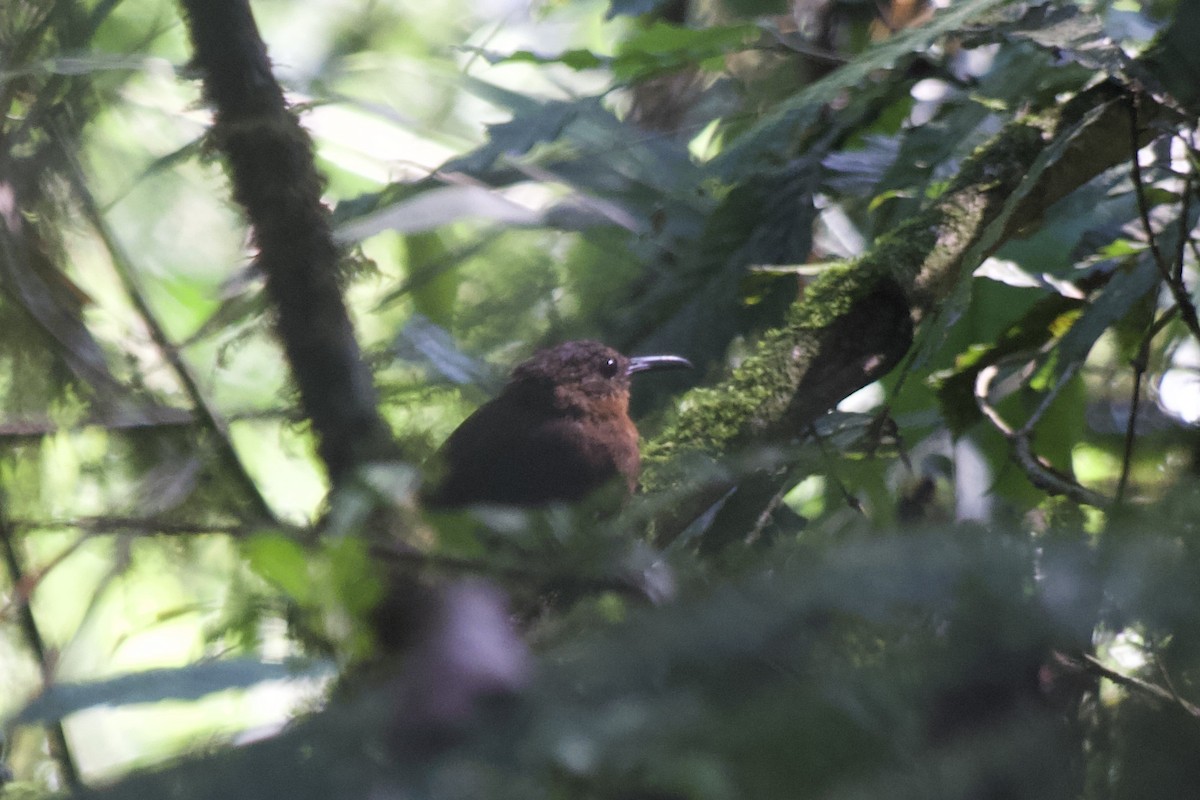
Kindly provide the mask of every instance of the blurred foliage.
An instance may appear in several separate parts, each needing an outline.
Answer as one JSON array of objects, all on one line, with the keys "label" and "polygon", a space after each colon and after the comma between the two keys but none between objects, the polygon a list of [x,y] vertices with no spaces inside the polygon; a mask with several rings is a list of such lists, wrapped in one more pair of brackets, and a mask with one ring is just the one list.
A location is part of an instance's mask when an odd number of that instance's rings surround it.
[{"label": "blurred foliage", "polygon": [[[103,797],[307,796],[692,798],[779,797],[1196,797],[1200,691],[1199,330],[1187,309],[1197,282],[1195,100],[1200,12],[1194,3],[956,1],[946,4],[844,0],[545,3],[255,2],[254,9],[280,78],[314,139],[339,240],[347,248],[346,295],[395,435],[413,463],[371,466],[358,484],[330,498],[226,179],[210,142],[177,5],[164,0],[0,4],[0,679],[3,683],[0,797],[28,797],[84,786]],[[907,362],[795,438],[683,469],[689,483],[773,471],[784,485],[752,529],[725,529],[717,506],[663,553],[648,544],[648,523],[687,495],[689,484],[635,499],[616,517],[589,508],[426,515],[413,502],[420,464],[525,354],[564,338],[600,338],[628,353],[679,352],[700,368],[639,382],[634,407],[644,437],[689,408],[680,395],[734,368],[831,263],[844,268],[944,190],[965,159],[1015,118],[1055,106],[1104,80],[1135,88],[1185,121],[1130,137],[1128,161],[1085,183],[983,258],[920,326]],[[370,627],[393,569],[418,570],[427,585],[449,586],[407,659],[388,660]],[[364,537],[385,507],[397,548]],[[698,551],[697,530],[724,547]]]}]

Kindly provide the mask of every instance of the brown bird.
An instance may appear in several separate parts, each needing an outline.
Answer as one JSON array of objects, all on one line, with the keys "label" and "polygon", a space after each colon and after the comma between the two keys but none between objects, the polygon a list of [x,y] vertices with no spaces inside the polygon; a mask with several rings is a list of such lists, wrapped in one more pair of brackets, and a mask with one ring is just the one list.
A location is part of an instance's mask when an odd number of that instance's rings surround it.
[{"label": "brown bird", "polygon": [[670,355],[627,357],[596,341],[572,341],[544,350],[517,366],[501,394],[475,411],[451,435],[439,453],[442,477],[424,497],[427,506],[449,508],[481,503],[526,506],[578,501],[619,477],[629,492],[635,491],[640,470],[637,429],[628,414],[631,376],[642,371],[692,367],[686,359]]}]

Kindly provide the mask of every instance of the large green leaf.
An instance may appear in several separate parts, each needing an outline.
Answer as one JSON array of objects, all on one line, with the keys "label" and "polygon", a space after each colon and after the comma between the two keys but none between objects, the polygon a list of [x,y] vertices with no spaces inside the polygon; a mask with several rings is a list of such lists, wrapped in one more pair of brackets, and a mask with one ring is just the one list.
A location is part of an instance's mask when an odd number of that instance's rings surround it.
[{"label": "large green leaf", "polygon": [[842,93],[851,90],[869,79],[873,72],[892,68],[902,60],[927,49],[939,38],[960,29],[985,14],[1007,4],[1011,0],[962,0],[941,11],[929,23],[900,33],[872,47],[845,65],[781,103],[714,159],[713,168],[728,180],[766,167],[793,147],[796,132],[817,120],[824,107],[835,100]]},{"label": "large green leaf", "polygon": [[1200,50],[1195,46],[1200,39],[1200,4],[1186,0],[1180,0],[1176,6],[1175,17],[1170,25],[1142,60],[1149,72],[1170,92],[1174,99],[1185,105],[1194,114],[1200,113]]},{"label": "large green leaf", "polygon": [[52,685],[25,706],[14,718],[15,722],[26,723],[58,720],[80,711],[98,706],[122,706],[171,700],[195,700],[212,693],[232,689],[243,689],[271,680],[323,678],[332,674],[333,664],[323,661],[308,661],[289,663],[269,663],[251,659],[239,659],[201,663],[179,668],[149,670],[89,683],[60,683]]},{"label": "large green leaf", "polygon": [[584,49],[571,49],[555,55],[545,55],[522,49],[507,55],[484,52],[484,57],[493,64],[515,63],[560,64],[574,70],[609,69],[617,80],[626,83],[642,81],[660,74],[676,70],[697,68],[718,71],[725,67],[725,56],[744,49],[758,39],[760,31],[756,26],[747,24],[724,26],[688,27],[657,21],[636,29],[618,45],[613,56],[603,56]]}]

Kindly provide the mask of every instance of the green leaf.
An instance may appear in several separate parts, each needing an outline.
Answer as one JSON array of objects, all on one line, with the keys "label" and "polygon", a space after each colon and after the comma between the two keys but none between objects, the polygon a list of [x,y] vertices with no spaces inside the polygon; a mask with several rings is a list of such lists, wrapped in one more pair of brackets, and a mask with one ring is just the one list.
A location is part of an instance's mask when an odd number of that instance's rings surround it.
[{"label": "green leaf", "polygon": [[1057,65],[1067,61],[1075,62],[1090,70],[1102,71],[1114,76],[1123,75],[1131,61],[1118,44],[1110,38],[1100,17],[1071,4],[1047,4],[1030,6],[1013,21],[987,24],[975,35],[968,38],[967,46],[976,46],[1005,39],[1027,42],[1050,53]]},{"label": "green leaf", "polygon": [[1194,113],[1200,112],[1200,49],[1195,44],[1200,41],[1200,4],[1193,1],[1183,0],[1177,4],[1174,21],[1140,62],[1182,103]]},{"label": "green leaf", "polygon": [[509,225],[535,225],[543,220],[539,211],[512,202],[499,193],[482,186],[436,186],[425,184],[421,189],[390,201],[379,201],[370,212],[343,222],[337,227],[337,238],[343,242],[357,242],[384,231],[390,230],[410,234],[423,233],[466,219],[487,220]]},{"label": "green leaf", "polygon": [[953,370],[936,373],[930,378],[948,427],[955,436],[961,435],[982,418],[975,397],[975,384],[981,370],[997,363],[1013,353],[1032,352],[1055,337],[1064,318],[1077,313],[1083,302],[1058,294],[1054,294],[1041,299],[1025,314],[998,337],[995,343],[990,345],[980,344],[973,345],[958,356]]},{"label": "green leaf", "polygon": [[591,69],[598,69],[606,67],[611,63],[611,59],[596,54],[584,49],[576,49],[565,51],[556,55],[540,55],[528,50],[520,50],[507,55],[496,54],[474,48],[465,48],[471,51],[478,52],[490,63],[495,64],[518,63],[529,63],[541,65],[560,64],[577,71]]},{"label": "green leaf", "polygon": [[554,55],[542,55],[523,49],[507,55],[479,51],[491,64],[528,63],[541,65],[558,64],[577,70],[611,68],[615,77],[623,82],[635,82],[668,71],[692,67],[715,71],[724,68],[724,55],[742,49],[760,36],[759,27],[748,24],[693,28],[656,21],[638,29],[619,45],[614,57],[605,57],[584,49],[573,49]]},{"label": "green leaf", "polygon": [[[1022,206],[1027,195],[1035,189],[1046,190],[1040,179],[1045,172],[1071,151],[1077,137],[1087,130],[1109,107],[1105,104],[1091,109],[1067,130],[1058,135],[1052,145],[1041,151],[1019,185],[1006,199],[1003,207],[962,256],[961,263],[963,277],[974,272],[988,254],[994,250],[1008,233],[1010,219]],[[956,311],[968,303],[972,289],[972,281],[960,279],[950,297],[943,302],[940,313],[932,320],[928,334],[923,338],[927,344],[914,359],[913,364],[921,367],[933,352],[933,344],[944,341],[947,328],[956,322],[958,315]]]},{"label": "green leaf", "polygon": [[441,237],[433,232],[412,234],[405,238],[405,260],[415,309],[437,325],[448,327],[452,322],[460,280],[458,271],[451,268],[453,263]]},{"label": "green leaf", "polygon": [[617,16],[640,16],[652,13],[665,4],[668,0],[611,0],[610,9],[606,12],[605,19],[612,19]]},{"label": "green leaf", "polygon": [[741,48],[758,38],[760,31],[755,25],[741,25],[695,28],[673,25],[658,20],[653,24],[638,30],[620,45],[612,62],[613,75],[620,80],[631,82],[644,79],[660,73],[697,65],[707,69],[721,69],[724,65],[723,56]]},{"label": "green leaf", "polygon": [[1147,247],[1144,243],[1130,240],[1125,238],[1119,238],[1101,248],[1097,252],[1100,257],[1114,259],[1121,259],[1141,253],[1145,251]]},{"label": "green leaf", "polygon": [[166,701],[195,700],[215,692],[250,687],[263,682],[275,680],[324,677],[333,673],[333,664],[322,660],[280,663],[269,663],[251,659],[238,659],[200,663],[179,668],[159,669],[124,675],[106,680],[88,683],[61,683],[52,685],[23,708],[13,720],[19,723],[47,722],[61,719],[71,714],[97,706],[119,706]]},{"label": "green leaf", "polygon": [[[1059,347],[1058,355],[1063,366],[1084,358],[1102,333],[1122,320],[1151,292],[1160,284],[1161,274],[1152,253],[1143,246],[1133,264],[1118,271],[1090,304],[1076,324],[1065,334]],[[1200,220],[1200,208],[1193,206],[1182,226],[1178,215],[1168,221],[1155,239],[1161,253],[1175,253],[1179,248],[1180,230],[1192,231]]]},{"label": "green leaf", "polygon": [[489,396],[499,391],[503,384],[503,378],[488,364],[463,352],[458,346],[453,336],[444,328],[435,324],[419,314],[415,314],[397,335],[395,345],[397,357],[424,365],[430,373],[455,384],[481,387]]},{"label": "green leaf", "polygon": [[873,73],[894,67],[902,59],[926,50],[940,37],[954,32],[982,15],[1003,5],[1010,0],[962,0],[941,11],[927,24],[902,32],[872,47],[847,64],[786,100],[765,116],[713,161],[713,168],[727,179],[752,172],[769,165],[770,160],[791,149],[797,131],[814,123],[827,105],[845,92],[868,80]]},{"label": "green leaf", "polygon": [[1104,287],[1062,339],[1057,349],[1060,362],[1063,366],[1083,360],[1102,334],[1127,314],[1144,297],[1159,284],[1159,274],[1156,266],[1148,254],[1133,263],[1129,268],[1120,269]]},{"label": "green leaf", "polygon": [[303,605],[312,600],[312,587],[309,566],[310,555],[298,542],[279,533],[257,533],[242,542],[242,551],[252,569],[265,579],[285,592],[290,597]]},{"label": "green leaf", "polygon": [[[491,169],[500,158],[518,156],[526,153],[537,144],[557,139],[569,123],[588,110],[590,104],[600,104],[598,99],[588,99],[576,102],[553,101],[539,102],[521,98],[523,102],[511,107],[515,114],[508,122],[488,126],[488,142],[476,150],[447,164],[442,170],[478,176]],[[482,90],[496,88],[479,81],[468,83],[468,88],[479,89],[486,100],[494,97],[494,101],[504,98],[507,94]]]},{"label": "green leaf", "polygon": [[332,585],[342,603],[353,614],[360,617],[374,608],[382,595],[384,588],[378,575],[377,564],[370,555],[368,546],[362,537],[347,536],[327,543],[324,551],[328,561]]}]

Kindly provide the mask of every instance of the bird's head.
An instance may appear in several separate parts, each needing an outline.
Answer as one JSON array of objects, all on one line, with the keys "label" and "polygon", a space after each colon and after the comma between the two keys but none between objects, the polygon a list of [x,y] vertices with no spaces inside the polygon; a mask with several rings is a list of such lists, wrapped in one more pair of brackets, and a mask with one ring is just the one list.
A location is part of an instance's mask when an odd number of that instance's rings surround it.
[{"label": "bird's head", "polygon": [[540,351],[514,369],[509,386],[520,390],[551,391],[556,405],[560,406],[612,400],[627,404],[631,375],[648,370],[690,368],[692,364],[684,358],[668,355],[628,357],[611,348],[596,341],[581,340],[568,342]]}]

